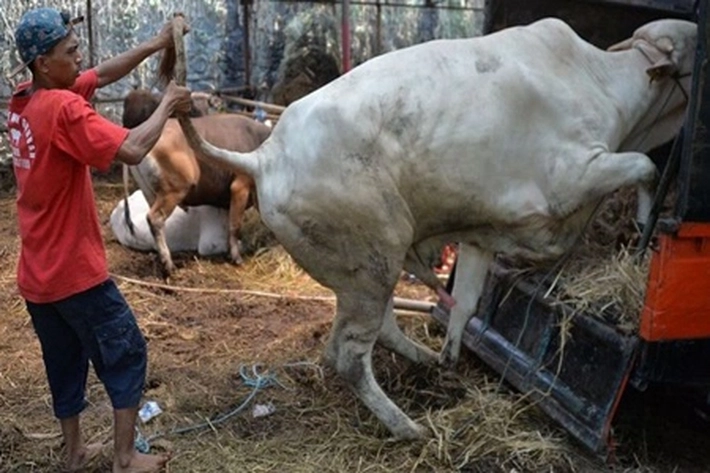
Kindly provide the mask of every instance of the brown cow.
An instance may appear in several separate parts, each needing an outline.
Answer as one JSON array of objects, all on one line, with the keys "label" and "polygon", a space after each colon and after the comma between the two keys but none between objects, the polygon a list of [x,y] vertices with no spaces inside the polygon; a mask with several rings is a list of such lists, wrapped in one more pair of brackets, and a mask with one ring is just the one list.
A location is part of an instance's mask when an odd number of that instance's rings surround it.
[{"label": "brown cow", "polygon": [[[189,146],[177,121],[172,119],[167,122],[157,143],[140,164],[131,168],[132,173],[151,206],[146,218],[156,242],[162,266],[168,275],[175,269],[164,233],[165,222],[177,205],[184,206],[210,205],[216,207],[229,209],[229,244],[231,260],[236,264],[242,263],[238,240],[244,213],[251,202],[250,195],[254,184],[252,179],[244,173],[229,172],[197,160],[193,151]],[[249,118],[233,114],[214,114],[192,119],[199,134],[208,140],[232,151],[248,152],[257,148],[270,134],[270,128]],[[129,93],[124,102],[123,124],[128,127],[137,125],[151,113],[153,95],[142,90],[136,90]]]}]

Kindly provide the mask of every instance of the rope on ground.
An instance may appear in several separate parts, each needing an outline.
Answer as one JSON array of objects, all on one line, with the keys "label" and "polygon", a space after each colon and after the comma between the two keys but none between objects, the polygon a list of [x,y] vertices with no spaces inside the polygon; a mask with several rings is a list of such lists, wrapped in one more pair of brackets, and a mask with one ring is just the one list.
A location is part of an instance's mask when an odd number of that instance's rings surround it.
[{"label": "rope on ground", "polygon": [[321,301],[331,302],[335,301],[335,297],[331,296],[311,296],[287,295],[253,290],[231,289],[199,288],[169,285],[160,283],[149,282],[131,278],[124,276],[112,273],[110,277],[132,284],[147,287],[153,287],[178,292],[185,292],[213,294],[239,294],[273,298]]},{"label": "rope on ground", "polygon": [[[251,374],[249,374],[246,365],[241,365],[239,371],[240,376],[244,384],[252,389],[248,396],[233,410],[197,424],[177,428],[164,432],[158,432],[145,438],[136,426],[135,448],[142,453],[147,453],[150,449],[150,442],[157,439],[165,436],[182,434],[207,428],[211,428],[222,423],[243,411],[262,389],[274,386],[278,386],[284,389],[289,389],[281,383],[273,373],[261,371],[262,365],[256,364],[251,367]],[[282,365],[283,368],[295,367],[302,366],[315,368],[321,377],[323,377],[322,368],[317,364],[310,362],[295,362]]]},{"label": "rope on ground", "polygon": [[[161,283],[149,282],[111,273],[111,277],[121,281],[140,286],[157,288],[177,292],[203,293],[206,294],[238,294],[280,299],[329,302],[335,302],[336,298],[333,296],[314,296],[288,295],[261,291],[238,289],[199,288],[169,285]],[[394,296],[393,300],[395,309],[407,311],[431,313],[435,304],[430,302],[407,299]]]}]

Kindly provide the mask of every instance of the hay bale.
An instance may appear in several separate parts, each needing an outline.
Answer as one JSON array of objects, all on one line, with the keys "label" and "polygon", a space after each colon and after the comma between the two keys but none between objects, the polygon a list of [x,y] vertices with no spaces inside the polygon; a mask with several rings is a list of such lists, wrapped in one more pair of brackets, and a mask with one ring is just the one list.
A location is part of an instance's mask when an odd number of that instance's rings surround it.
[{"label": "hay bale", "polygon": [[[635,223],[637,196],[635,188],[624,188],[605,198],[581,238],[581,244],[572,249],[563,265],[551,275],[549,267],[534,274],[542,273],[552,281],[545,294],[557,303],[564,304],[575,312],[598,317],[624,331],[633,332],[638,328],[640,313],[644,303],[650,259],[648,254],[640,258],[634,257],[634,247],[640,235]],[[670,191],[663,213],[671,209],[675,194]]]},{"label": "hay bale", "polygon": [[557,300],[572,308],[575,312],[593,315],[613,324],[625,331],[634,331],[638,326],[640,312],[644,302],[650,260],[647,256],[638,261],[627,247],[604,258],[592,259],[579,258],[570,262],[570,265],[564,268],[558,283],[556,294]]}]

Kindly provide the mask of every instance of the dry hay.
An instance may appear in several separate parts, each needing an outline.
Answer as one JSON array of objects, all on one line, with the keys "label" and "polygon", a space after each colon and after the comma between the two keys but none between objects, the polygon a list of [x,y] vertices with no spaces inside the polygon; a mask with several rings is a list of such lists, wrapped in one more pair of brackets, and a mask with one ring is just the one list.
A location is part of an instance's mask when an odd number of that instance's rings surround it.
[{"label": "dry hay", "polygon": [[645,255],[640,261],[625,247],[605,258],[589,260],[573,260],[564,268],[556,297],[558,302],[572,308],[575,313],[582,313],[593,315],[613,324],[619,329],[629,332],[635,331],[638,327],[640,311],[643,306],[650,259]]},{"label": "dry hay", "polygon": [[570,308],[573,314],[585,314],[598,317],[624,331],[635,331],[638,326],[640,313],[644,300],[650,261],[649,253],[637,258],[632,247],[639,233],[635,226],[636,196],[635,189],[624,188],[605,199],[576,247],[565,258],[562,265],[554,271],[547,270],[545,274],[551,282],[545,290],[545,295],[552,299],[554,304],[562,304]]},{"label": "dry hay", "polygon": [[[156,400],[165,412],[141,428],[155,449],[175,452],[169,469],[179,472],[253,471],[488,471],[576,471],[584,463],[567,437],[522,396],[513,393],[467,352],[456,373],[414,365],[379,348],[374,352],[375,375],[387,393],[409,414],[432,429],[433,438],[420,442],[392,442],[387,431],[330,370],[321,368],[320,357],[331,322],[334,306],[331,293],[308,277],[279,247],[257,254],[238,269],[221,259],[198,259],[186,253],[177,258],[179,269],[170,281],[161,280],[156,255],[132,251],[118,245],[110,234],[107,216],[122,192],[120,186],[100,185],[97,192],[110,265],[149,343],[149,374],[144,400]],[[14,264],[0,267],[0,409],[0,471],[55,472],[61,464],[61,439],[51,411],[38,345],[22,302],[15,289]],[[111,409],[101,385],[92,372],[87,386],[89,406],[81,419],[88,441],[111,442]],[[244,409],[222,423],[178,435],[173,430],[207,422],[240,406],[254,390],[240,378],[239,369],[257,365],[273,373],[281,384],[261,389]],[[409,335],[438,351],[444,330],[426,314],[400,312],[399,321]],[[0,202],[0,249],[8,262],[17,259],[17,235],[14,229],[14,203],[10,197]],[[403,277],[396,290],[400,297],[428,299],[432,291]],[[253,417],[252,410],[256,404],[273,404],[277,410],[267,417]],[[108,446],[105,458],[95,472],[108,469]]]},{"label": "dry hay", "polygon": [[[145,437],[168,432],[150,441],[154,450],[172,450],[171,472],[257,471],[322,472],[360,471],[483,472],[650,472],[672,471],[677,462],[660,448],[657,461],[654,448],[634,429],[629,437],[644,439],[639,446],[625,452],[624,463],[617,468],[602,465],[584,454],[563,430],[547,418],[524,396],[513,392],[467,350],[455,373],[417,366],[377,347],[373,367],[384,390],[411,416],[432,429],[432,439],[420,442],[392,442],[387,431],[330,370],[320,368],[320,357],[334,313],[331,293],[306,276],[279,247],[246,259],[244,267],[236,268],[224,259],[197,259],[194,254],[177,254],[178,270],[170,281],[163,281],[156,255],[122,248],[110,234],[108,215],[122,195],[121,186],[98,183],[97,196],[111,270],[126,279],[117,279],[149,343],[149,372],[144,400],[156,400],[165,412],[140,428]],[[0,265],[0,437],[0,472],[55,472],[60,468],[62,451],[58,427],[53,419],[38,344],[22,302],[15,289],[14,264]],[[91,373],[87,385],[89,405],[81,419],[87,440],[110,443],[111,409],[100,382]],[[244,409],[220,424],[180,434],[171,431],[207,422],[240,406],[254,390],[239,377],[239,368],[259,365],[275,374],[282,385],[261,389]],[[400,312],[399,323],[409,335],[436,350],[442,345],[443,328],[426,314]],[[4,261],[16,261],[18,244],[13,197],[0,198],[0,255]],[[416,299],[430,299],[432,291],[404,277],[397,287],[397,296]],[[252,410],[256,404],[273,404],[277,410],[267,417],[253,417]],[[695,435],[688,444],[690,452],[702,452]],[[105,458],[94,471],[108,471],[108,446]],[[256,296],[246,291],[270,293]]]},{"label": "dry hay", "polygon": [[[432,429],[434,437],[426,442],[392,442],[384,428],[332,373],[322,374],[315,360],[305,360],[315,365],[285,366],[293,360],[271,365],[284,387],[271,387],[257,394],[254,403],[276,405],[276,412],[270,416],[255,418],[251,415],[253,404],[224,424],[179,436],[167,436],[168,446],[178,452],[172,466],[178,471],[279,471],[300,472],[323,471],[535,471],[551,467],[558,471],[572,470],[571,451],[564,441],[564,436],[547,426],[534,409],[490,380],[468,359],[469,368],[460,374],[445,373],[435,369],[426,370],[394,358],[379,349],[375,357],[376,374],[384,388],[401,407]],[[161,403],[169,409],[167,414],[156,419],[155,425],[143,429],[145,434],[204,422],[207,418],[234,408],[250,395],[252,389],[239,384],[236,374],[214,368],[210,376],[210,388],[217,402],[206,396],[207,387],[199,383],[186,383],[175,390],[180,396]],[[215,379],[230,380],[229,387],[215,386]],[[419,321],[419,331],[428,331]],[[233,396],[230,401],[223,388]]]}]

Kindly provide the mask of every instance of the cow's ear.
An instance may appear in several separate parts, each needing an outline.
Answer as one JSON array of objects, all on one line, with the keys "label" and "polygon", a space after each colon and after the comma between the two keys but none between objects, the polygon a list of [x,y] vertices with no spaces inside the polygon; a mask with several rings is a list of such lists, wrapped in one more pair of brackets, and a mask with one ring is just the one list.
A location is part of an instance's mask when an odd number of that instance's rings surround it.
[{"label": "cow's ear", "polygon": [[654,43],[656,47],[664,53],[670,55],[674,50],[674,45],[672,40],[669,37],[665,36],[657,39]]},{"label": "cow's ear", "polygon": [[646,73],[650,76],[651,82],[665,77],[669,77],[677,72],[677,66],[668,58],[663,58],[655,63],[650,67],[646,69]]},{"label": "cow's ear", "polygon": [[631,48],[633,44],[634,38],[628,38],[611,46],[607,48],[607,51],[612,52],[627,50]]}]

